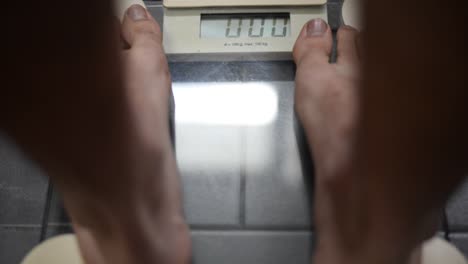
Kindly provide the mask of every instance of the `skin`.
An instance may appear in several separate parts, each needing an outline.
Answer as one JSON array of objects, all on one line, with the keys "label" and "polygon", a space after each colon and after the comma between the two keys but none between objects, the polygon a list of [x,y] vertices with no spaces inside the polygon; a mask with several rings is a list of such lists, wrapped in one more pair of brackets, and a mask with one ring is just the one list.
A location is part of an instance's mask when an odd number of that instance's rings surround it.
[{"label": "skin", "polygon": [[[324,33],[309,35],[307,24],[296,44],[293,56],[298,66],[296,110],[306,132],[316,162],[316,217],[319,242],[315,259],[317,263],[406,263],[412,254],[417,259],[417,249],[426,238],[433,234],[437,213],[466,172],[467,142],[463,136],[468,133],[464,103],[467,99],[465,66],[466,40],[435,42],[434,36],[441,40],[452,39],[453,21],[462,22],[464,14],[453,5],[442,7],[434,1],[370,1],[366,4],[368,27],[363,37],[351,28],[342,28],[338,34],[338,63],[328,64],[331,47],[331,32],[326,24]],[[188,263],[190,256],[189,233],[181,212],[180,187],[173,150],[170,144],[167,117],[170,77],[161,44],[161,31],[156,22],[145,12],[146,18],[133,22],[128,12],[120,32],[129,49],[121,49],[109,1],[79,1],[64,14],[58,1],[31,8],[10,0],[1,19],[3,25],[15,23],[3,32],[11,41],[2,42],[2,50],[22,52],[7,52],[3,61],[5,82],[0,113],[0,126],[26,151],[45,168],[62,192],[87,263]],[[362,42],[365,48],[360,53],[356,43]],[[41,30],[26,30],[32,23]],[[426,25],[436,16],[438,22]]]},{"label": "skin", "polygon": [[[87,263],[155,263],[189,263],[191,249],[189,232],[182,213],[179,177],[174,153],[170,140],[168,113],[171,82],[166,59],[161,44],[161,30],[155,20],[140,6],[132,13],[128,12],[118,31],[109,6],[103,5],[101,1],[94,1],[90,4],[97,13],[107,14],[97,26],[73,32],[78,39],[87,37],[81,47],[53,43],[46,38],[25,54],[35,59],[42,54],[41,49],[55,49],[45,61],[22,64],[23,56],[6,58],[13,65],[6,76],[16,76],[18,69],[32,72],[28,79],[7,78],[14,90],[4,90],[10,100],[2,107],[2,127],[34,158],[42,165],[60,189],[75,229],[84,258]],[[55,21],[44,21],[46,34],[56,34],[59,42],[69,32],[57,26]],[[86,26],[72,23],[76,20],[85,23],[80,16],[88,10],[88,5],[77,5],[76,12],[69,13],[70,28]],[[12,31],[13,37],[28,44],[31,38]],[[70,55],[68,48],[83,53]],[[50,10],[51,14],[42,14],[53,18],[55,10]],[[129,14],[137,15],[139,21],[133,20]],[[12,50],[22,50],[18,47],[8,47]],[[79,78],[71,76],[78,72]]]},{"label": "skin", "polygon": [[[131,161],[121,160],[126,165],[131,165],[127,170],[119,173],[120,178],[114,179],[118,181],[122,197],[117,197],[102,205],[98,210],[107,211],[111,214],[121,211],[117,217],[129,214],[121,219],[125,221],[109,227],[99,226],[93,227],[95,214],[88,219],[75,221],[75,230],[88,263],[152,263],[155,259],[159,263],[188,263],[190,258],[190,246],[189,231],[182,214],[180,191],[180,182],[175,157],[170,140],[168,121],[169,97],[171,81],[167,63],[161,43],[162,37],[160,27],[147,11],[140,7],[133,12],[142,20],[135,21],[131,17],[131,11],[127,13],[120,29],[125,49],[121,51],[127,107],[126,120],[129,127],[128,157]],[[78,219],[82,216],[88,217],[87,212],[80,212],[82,205],[77,204],[77,214],[72,214],[72,219]],[[68,201],[67,208],[74,208],[77,198],[71,197]],[[134,234],[124,232],[121,237],[115,237],[122,229]],[[108,229],[108,234],[96,234],[96,230],[102,231]],[[104,222],[113,224],[114,220],[108,219]],[[133,212],[128,213],[130,208],[135,208]],[[128,250],[133,247],[139,250]],[[135,226],[131,230],[128,226]],[[106,200],[111,197],[102,197]],[[114,190],[108,190],[114,194]]]},{"label": "skin", "polygon": [[[379,213],[368,204],[367,190],[368,186],[361,185],[363,175],[353,174],[356,150],[357,130],[359,123],[359,96],[363,80],[360,73],[362,61],[359,42],[360,32],[350,27],[342,26],[337,33],[338,43],[338,56],[336,65],[329,63],[332,47],[332,33],[325,21],[315,20],[305,26],[294,48],[294,58],[298,68],[296,78],[296,111],[304,127],[316,164],[315,222],[319,236],[316,263],[420,263],[420,248],[415,246],[411,252],[406,252],[407,256],[396,255],[390,259],[388,248],[390,241],[396,242],[407,238],[397,237],[382,241],[382,237],[392,225],[387,225],[373,231],[373,214]],[[435,233],[438,214],[426,221],[432,221],[427,231],[427,239]],[[412,255],[411,260],[406,261],[410,254]],[[395,218],[391,222],[399,220]],[[396,254],[401,254],[399,250]]]},{"label": "skin", "polygon": [[[303,124],[317,163],[316,180],[317,189],[316,202],[319,207],[316,211],[319,224],[319,245],[316,258],[317,263],[405,263],[413,254],[413,261],[417,261],[417,249],[425,239],[434,234],[441,209],[451,193],[467,173],[467,140],[465,135],[468,130],[466,119],[467,111],[463,106],[468,96],[466,90],[466,61],[459,59],[466,57],[466,40],[462,37],[452,41],[454,35],[462,34],[463,30],[452,23],[462,22],[462,11],[435,1],[365,1],[367,28],[362,36],[351,29],[343,27],[338,33],[338,61],[336,65],[329,65],[330,41],[329,33],[316,37],[300,37],[296,45],[295,56],[298,67],[296,109]],[[361,78],[355,79],[350,68],[358,68],[362,73]],[[355,43],[363,43],[365,49],[357,50]],[[360,61],[361,67],[356,67],[356,56]],[[437,17],[437,23],[430,20]]]}]

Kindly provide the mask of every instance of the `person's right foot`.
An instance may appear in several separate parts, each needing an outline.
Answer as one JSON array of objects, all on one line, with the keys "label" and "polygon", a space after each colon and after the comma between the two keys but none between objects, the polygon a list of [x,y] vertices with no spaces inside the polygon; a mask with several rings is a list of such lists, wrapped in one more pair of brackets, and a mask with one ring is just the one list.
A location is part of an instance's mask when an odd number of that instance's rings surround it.
[{"label": "person's right foot", "polygon": [[[121,28],[121,34],[126,47],[121,50],[124,98],[124,104],[120,107],[122,124],[114,133],[120,137],[116,143],[118,151],[109,151],[98,164],[103,168],[100,175],[83,175],[91,179],[91,183],[82,188],[91,194],[81,193],[76,197],[67,196],[66,202],[70,208],[80,208],[73,211],[72,218],[85,262],[102,264],[145,263],[183,264],[190,262],[191,250],[190,232],[183,216],[180,181],[174,151],[171,142],[169,124],[169,99],[171,87],[171,77],[162,45],[162,33],[159,25],[147,10],[139,5],[134,5],[127,10]],[[84,199],[96,206],[94,211],[88,206],[81,208]],[[102,206],[97,202],[100,198],[105,199]],[[92,201],[88,197],[101,197]]]}]

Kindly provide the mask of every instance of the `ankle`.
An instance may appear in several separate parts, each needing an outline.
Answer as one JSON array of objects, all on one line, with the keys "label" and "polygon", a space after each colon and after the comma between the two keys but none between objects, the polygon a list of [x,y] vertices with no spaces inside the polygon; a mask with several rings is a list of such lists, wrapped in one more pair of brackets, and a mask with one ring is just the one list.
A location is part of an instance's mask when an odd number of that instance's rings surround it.
[{"label": "ankle", "polygon": [[81,226],[75,223],[75,230],[79,240],[83,255],[87,263],[121,264],[132,263],[157,263],[178,264],[189,263],[191,255],[191,242],[189,229],[182,216],[174,216],[160,215],[156,218],[152,217],[140,217],[119,218],[118,220],[110,222],[106,232],[92,228]]}]

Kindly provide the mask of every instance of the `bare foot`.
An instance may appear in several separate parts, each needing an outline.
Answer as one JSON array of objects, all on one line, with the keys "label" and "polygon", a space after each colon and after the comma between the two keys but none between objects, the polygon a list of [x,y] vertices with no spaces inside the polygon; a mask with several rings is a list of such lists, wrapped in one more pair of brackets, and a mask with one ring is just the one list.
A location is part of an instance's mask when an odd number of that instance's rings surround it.
[{"label": "bare foot", "polygon": [[[325,21],[318,19],[309,22],[304,28],[295,45],[294,58],[297,65],[296,86],[296,111],[305,129],[309,144],[315,160],[316,173],[315,184],[315,220],[318,236],[316,263],[408,263],[413,248],[406,247],[407,234],[395,232],[392,228],[405,219],[390,218],[385,222],[376,222],[376,215],[382,212],[376,210],[368,191],[371,187],[366,185],[366,181],[353,172],[353,158],[359,118],[360,72],[361,63],[360,58],[359,31],[347,26],[341,27],[338,32],[338,56],[336,65],[329,63],[332,46],[332,33]],[[412,263],[419,262],[419,250],[414,250]]]},{"label": "bare foot", "polygon": [[343,162],[347,162],[352,140],[352,135],[356,121],[357,96],[359,84],[359,60],[356,43],[358,32],[350,27],[342,27],[339,32],[338,60],[336,64],[329,63],[332,46],[332,35],[331,30],[325,22],[319,19],[311,21],[304,29],[294,47],[294,58],[297,66],[296,81],[296,110],[303,125],[308,132],[308,139],[313,147],[314,156],[320,160],[316,162],[319,166],[318,170],[325,172],[343,167]]},{"label": "bare foot", "polygon": [[116,135],[108,135],[119,137],[119,147],[108,152],[109,156],[100,161],[101,168],[82,177],[82,182],[74,187],[63,185],[66,205],[70,212],[84,258],[87,263],[111,264],[138,263],[155,263],[176,264],[189,263],[191,248],[188,228],[183,217],[181,201],[181,191],[176,162],[170,139],[168,118],[169,98],[171,86],[171,80],[165,55],[161,44],[162,38],[160,27],[151,15],[142,6],[134,5],[127,11],[122,27],[122,35],[127,47],[122,51],[125,99],[121,130],[115,131]]}]

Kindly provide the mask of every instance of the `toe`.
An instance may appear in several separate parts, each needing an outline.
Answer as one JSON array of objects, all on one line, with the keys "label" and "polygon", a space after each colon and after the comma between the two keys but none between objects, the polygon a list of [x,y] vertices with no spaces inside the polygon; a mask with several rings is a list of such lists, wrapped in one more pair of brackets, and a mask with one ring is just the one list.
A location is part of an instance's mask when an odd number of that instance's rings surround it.
[{"label": "toe", "polygon": [[133,5],[126,12],[122,26],[122,39],[128,44],[129,52],[127,53],[128,57],[133,63],[135,69],[144,70],[143,72],[150,71],[159,74],[161,78],[169,79],[168,74],[167,60],[162,43],[162,34],[161,29],[158,23],[144,7],[140,5]]},{"label": "toe", "polygon": [[154,19],[151,15],[143,6],[139,5],[132,5],[127,11],[123,21],[122,28],[122,34],[124,39],[130,46],[130,48],[149,48],[153,49],[156,48],[158,49],[162,47],[162,33],[159,25]]},{"label": "toe", "polygon": [[145,4],[143,0],[117,0],[112,2],[114,2],[114,10],[115,14],[121,22],[125,17],[127,12],[127,10],[128,8],[133,5],[138,5],[145,6]]},{"label": "toe", "polygon": [[332,49],[332,36],[331,29],[325,21],[321,19],[315,19],[310,21],[305,25],[300,34],[296,42],[293,53],[294,59],[298,67],[305,62],[315,64],[328,64],[330,56]]},{"label": "toe", "polygon": [[339,30],[337,36],[337,52],[338,56],[337,61],[338,64],[343,64],[350,65],[348,64],[356,65],[359,61],[359,56],[357,43],[359,34],[359,31],[349,26],[342,26]]}]

